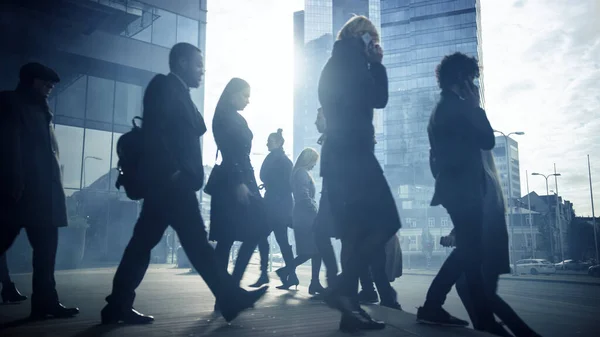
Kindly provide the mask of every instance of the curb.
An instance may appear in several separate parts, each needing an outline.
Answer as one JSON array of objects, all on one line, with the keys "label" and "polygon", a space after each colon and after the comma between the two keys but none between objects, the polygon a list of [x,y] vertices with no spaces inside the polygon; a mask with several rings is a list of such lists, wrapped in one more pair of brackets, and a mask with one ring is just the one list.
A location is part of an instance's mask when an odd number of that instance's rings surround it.
[{"label": "curb", "polygon": [[[600,286],[600,282],[583,281],[569,280],[565,280],[543,279],[523,278],[513,277],[506,277],[500,276],[500,280],[519,281],[528,281],[550,283],[576,284],[581,285],[585,285]],[[403,275],[420,276],[424,276],[435,277],[437,274],[427,274],[419,273],[403,272]]]}]

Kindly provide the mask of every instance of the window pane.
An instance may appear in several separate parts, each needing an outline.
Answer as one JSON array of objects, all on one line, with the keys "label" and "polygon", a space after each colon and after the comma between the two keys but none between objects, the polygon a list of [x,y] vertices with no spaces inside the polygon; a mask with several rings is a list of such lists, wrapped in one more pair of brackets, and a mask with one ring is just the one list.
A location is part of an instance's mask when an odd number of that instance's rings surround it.
[{"label": "window pane", "polygon": [[83,146],[83,128],[61,125],[55,125],[55,131],[57,140],[59,147],[60,156],[59,160],[61,167],[64,188],[68,189],[69,188],[79,189],[81,181],[82,156]]},{"label": "window pane", "polygon": [[88,119],[101,122],[112,123],[114,96],[114,81],[106,79],[90,76],[88,80],[87,101],[86,119]]},{"label": "window pane", "polygon": [[115,104],[115,111],[114,120],[115,124],[130,126],[132,118],[136,116],[141,116],[142,106],[142,87],[136,85],[119,82],[116,83]]},{"label": "window pane", "polygon": [[170,48],[176,43],[176,33],[177,19],[176,15],[167,11],[156,9],[155,14],[159,17],[153,22],[152,29],[152,43],[165,47]]},{"label": "window pane", "polygon": [[56,110],[57,115],[77,118],[84,119],[85,107],[87,77],[83,75],[58,95],[56,99],[57,103]]},{"label": "window pane", "polygon": [[110,132],[88,129],[87,128],[85,136],[85,145],[83,171],[82,176],[83,186],[89,186],[93,189],[108,190],[108,176],[110,165],[110,157],[112,150],[111,141],[112,143],[112,133]]},{"label": "window pane", "polygon": [[198,47],[199,38],[198,37],[199,30],[197,21],[181,16],[177,16],[177,42],[186,42],[191,44]]},{"label": "window pane", "polygon": [[109,189],[112,191],[116,191],[115,183],[117,178],[118,178],[118,171],[116,170],[118,162],[118,157],[116,149],[117,149],[117,145],[118,139],[123,135],[120,133],[113,133],[112,160],[111,166],[110,175]]}]

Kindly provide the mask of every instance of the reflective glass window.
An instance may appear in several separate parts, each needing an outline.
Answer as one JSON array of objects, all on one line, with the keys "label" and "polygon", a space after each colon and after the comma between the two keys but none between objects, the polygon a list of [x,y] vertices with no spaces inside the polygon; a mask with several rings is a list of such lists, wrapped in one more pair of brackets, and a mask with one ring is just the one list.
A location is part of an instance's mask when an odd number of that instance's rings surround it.
[{"label": "reflective glass window", "polygon": [[114,81],[97,77],[89,76],[88,81],[88,85],[86,107],[86,119],[102,122],[112,123],[113,115],[113,109],[115,89],[115,85]]},{"label": "reflective glass window", "polygon": [[82,185],[85,187],[91,187],[92,189],[103,190],[108,190],[108,177],[110,166],[112,147],[112,134],[111,132],[87,129],[85,133],[85,147],[83,160],[82,177]]},{"label": "reflective glass window", "polygon": [[78,78],[65,89],[56,96],[56,115],[83,119],[85,114],[85,104],[86,96],[87,76],[82,76]]},{"label": "reflective glass window", "polygon": [[199,37],[199,28],[198,21],[181,16],[177,16],[177,42],[186,42],[191,44],[198,47]]},{"label": "reflective glass window", "polygon": [[61,125],[57,124],[55,127],[55,131],[60,153],[59,161],[62,173],[64,188],[70,188],[79,189],[81,182],[82,157],[84,129],[76,127]]},{"label": "reflective glass window", "polygon": [[176,34],[177,18],[176,14],[166,11],[158,9],[155,9],[154,14],[158,16],[154,21],[152,27],[152,43],[165,47],[170,48],[176,43]]}]

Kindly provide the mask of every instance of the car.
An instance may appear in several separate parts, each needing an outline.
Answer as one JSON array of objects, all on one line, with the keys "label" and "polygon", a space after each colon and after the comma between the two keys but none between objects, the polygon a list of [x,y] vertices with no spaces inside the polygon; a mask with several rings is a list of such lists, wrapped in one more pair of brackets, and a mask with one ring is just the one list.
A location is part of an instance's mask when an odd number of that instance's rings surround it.
[{"label": "car", "polygon": [[589,263],[585,262],[569,259],[555,264],[555,266],[557,270],[564,270],[581,271],[586,270],[591,266]]},{"label": "car", "polygon": [[600,264],[598,265],[590,266],[588,269],[588,275],[595,277],[600,277]]},{"label": "car", "polygon": [[529,274],[533,275],[542,274],[547,274],[547,275],[556,273],[556,268],[550,261],[543,259],[524,259],[516,262],[516,274]]}]

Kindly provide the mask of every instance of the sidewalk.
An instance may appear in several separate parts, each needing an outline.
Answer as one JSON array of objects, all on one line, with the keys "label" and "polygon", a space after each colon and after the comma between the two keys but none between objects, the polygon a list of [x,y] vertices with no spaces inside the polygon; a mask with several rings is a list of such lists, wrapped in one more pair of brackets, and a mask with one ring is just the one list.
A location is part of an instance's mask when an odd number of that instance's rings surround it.
[{"label": "sidewalk", "polygon": [[[57,272],[56,277],[61,299],[65,305],[78,305],[82,311],[78,318],[63,320],[50,320],[32,323],[21,319],[29,313],[29,301],[15,305],[0,305],[0,336],[72,336],[76,337],[95,336],[143,336],[147,337],[162,336],[249,336],[349,336],[338,331],[339,314],[321,303],[308,299],[305,288],[299,287],[297,292],[283,292],[269,291],[255,309],[244,313],[229,325],[220,317],[212,313],[214,298],[198,275],[188,273],[188,269],[176,269],[159,264],[150,268],[137,294],[136,310],[156,316],[155,324],[143,326],[99,326],[99,313],[104,304],[104,298],[110,290],[114,269],[103,268]],[[416,324],[414,315],[376,306],[367,306],[367,310],[376,318],[384,320],[388,325],[385,330],[360,333],[368,336],[433,337],[486,336],[486,334],[463,328],[444,328]],[[15,281],[19,283],[24,293],[29,294],[30,275],[16,275]],[[248,273],[248,280],[256,278],[255,273]]]},{"label": "sidewalk", "polygon": [[[502,280],[519,281],[532,281],[554,283],[566,283],[575,284],[596,285],[600,286],[600,278],[588,276],[587,274],[569,274],[555,273],[557,274],[545,275],[531,275],[527,274],[521,275],[503,275],[499,278]],[[437,274],[437,270],[411,269],[404,269],[403,275],[420,275],[433,277]]]}]

